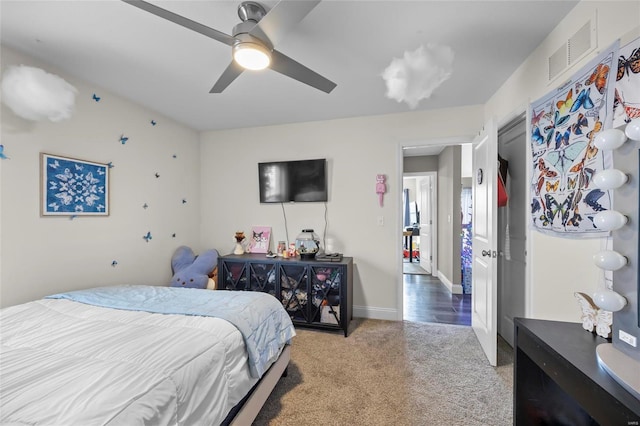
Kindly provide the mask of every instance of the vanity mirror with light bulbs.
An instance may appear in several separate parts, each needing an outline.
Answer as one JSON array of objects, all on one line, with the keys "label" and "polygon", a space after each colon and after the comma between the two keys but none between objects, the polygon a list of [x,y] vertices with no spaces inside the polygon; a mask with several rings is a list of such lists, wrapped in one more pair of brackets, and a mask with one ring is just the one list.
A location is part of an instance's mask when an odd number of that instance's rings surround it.
[{"label": "vanity mirror with light bulbs", "polygon": [[[626,259],[626,263],[613,269],[613,291],[626,299],[626,304],[613,314],[613,323],[612,344],[605,344],[598,347],[598,358],[602,367],[632,394],[640,399],[640,378],[637,373],[640,369],[640,271],[639,267],[640,261],[639,247],[640,217],[638,213],[640,209],[639,189],[640,173],[640,117],[617,129],[627,135],[626,141],[612,149],[614,167],[629,178],[615,189],[613,200],[615,211],[626,217],[626,223],[611,232],[613,242],[611,250]],[[620,258],[604,253],[611,259],[600,259],[600,261],[608,261],[621,264]]]}]

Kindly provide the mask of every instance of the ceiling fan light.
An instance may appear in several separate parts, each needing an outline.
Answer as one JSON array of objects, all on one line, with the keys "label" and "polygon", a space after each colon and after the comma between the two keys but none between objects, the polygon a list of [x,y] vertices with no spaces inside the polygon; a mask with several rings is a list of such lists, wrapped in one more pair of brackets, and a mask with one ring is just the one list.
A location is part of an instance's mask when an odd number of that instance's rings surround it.
[{"label": "ceiling fan light", "polygon": [[256,43],[245,42],[236,44],[233,48],[233,57],[236,62],[245,69],[254,70],[261,70],[266,68],[270,65],[271,57],[267,49]]}]

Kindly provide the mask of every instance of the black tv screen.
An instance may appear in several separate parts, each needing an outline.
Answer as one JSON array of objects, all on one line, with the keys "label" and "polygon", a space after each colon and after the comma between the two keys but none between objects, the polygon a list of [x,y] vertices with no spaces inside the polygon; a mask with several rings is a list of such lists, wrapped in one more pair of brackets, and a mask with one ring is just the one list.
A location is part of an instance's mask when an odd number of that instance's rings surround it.
[{"label": "black tv screen", "polygon": [[328,200],[326,172],[326,159],[320,159],[307,160],[258,163],[260,203],[307,202],[323,202]]}]

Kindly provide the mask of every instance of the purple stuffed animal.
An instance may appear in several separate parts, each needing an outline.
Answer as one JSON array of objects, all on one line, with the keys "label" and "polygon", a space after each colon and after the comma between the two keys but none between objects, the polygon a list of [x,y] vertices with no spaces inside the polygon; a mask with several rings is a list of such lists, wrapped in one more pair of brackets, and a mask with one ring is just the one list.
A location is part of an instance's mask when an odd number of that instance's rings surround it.
[{"label": "purple stuffed animal", "polygon": [[217,250],[213,249],[204,252],[198,256],[195,255],[192,249],[186,246],[179,246],[176,250],[171,260],[172,270],[174,274],[171,283],[171,287],[180,287],[206,289],[209,275],[215,268],[217,264],[218,254]]}]

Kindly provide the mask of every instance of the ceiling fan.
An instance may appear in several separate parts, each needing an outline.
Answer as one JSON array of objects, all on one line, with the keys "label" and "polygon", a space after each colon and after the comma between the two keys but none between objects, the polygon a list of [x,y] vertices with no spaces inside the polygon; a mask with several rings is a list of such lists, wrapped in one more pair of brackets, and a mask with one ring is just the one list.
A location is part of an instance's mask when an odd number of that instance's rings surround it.
[{"label": "ceiling fan", "polygon": [[238,8],[238,15],[242,21],[233,28],[232,35],[229,35],[164,9],[142,0],[121,0],[127,3],[153,14],[228,45],[232,48],[233,59],[210,91],[210,93],[220,93],[246,69],[255,70],[268,68],[327,93],[331,92],[337,86],[333,82],[278,51],[274,46],[288,30],[302,20],[321,0],[289,1],[280,0],[268,13],[262,5],[253,1],[243,1]]}]

